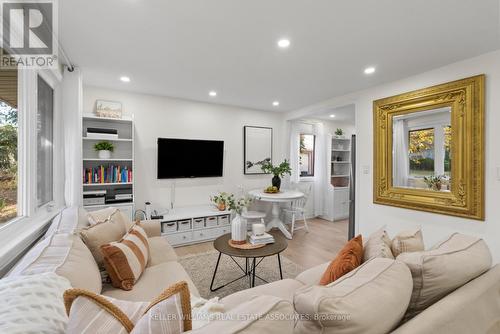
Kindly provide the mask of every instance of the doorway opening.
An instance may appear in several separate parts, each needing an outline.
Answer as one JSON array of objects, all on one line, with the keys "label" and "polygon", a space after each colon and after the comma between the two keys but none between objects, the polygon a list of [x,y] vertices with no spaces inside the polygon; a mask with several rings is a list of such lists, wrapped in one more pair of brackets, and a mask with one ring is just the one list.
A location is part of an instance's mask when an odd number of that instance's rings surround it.
[{"label": "doorway opening", "polygon": [[[356,136],[355,103],[339,107],[326,108],[319,112],[298,119],[290,120],[290,161],[300,173],[292,177],[291,183],[297,182],[300,187],[310,187],[312,190],[305,208],[306,216],[322,226],[326,232],[332,224],[335,228],[335,233],[342,236],[339,240],[339,246],[343,246],[345,242],[353,237],[355,232],[355,178]],[[299,141],[298,148],[293,145],[298,135]]]}]

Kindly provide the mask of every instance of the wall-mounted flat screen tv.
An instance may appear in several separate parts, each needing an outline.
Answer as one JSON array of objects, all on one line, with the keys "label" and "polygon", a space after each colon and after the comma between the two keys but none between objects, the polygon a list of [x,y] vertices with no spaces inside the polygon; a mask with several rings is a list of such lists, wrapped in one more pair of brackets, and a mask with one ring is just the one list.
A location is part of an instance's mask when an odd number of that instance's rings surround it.
[{"label": "wall-mounted flat screen tv", "polygon": [[190,178],[201,177],[223,177],[224,141],[184,139],[162,138],[158,138],[157,175],[158,179]]}]

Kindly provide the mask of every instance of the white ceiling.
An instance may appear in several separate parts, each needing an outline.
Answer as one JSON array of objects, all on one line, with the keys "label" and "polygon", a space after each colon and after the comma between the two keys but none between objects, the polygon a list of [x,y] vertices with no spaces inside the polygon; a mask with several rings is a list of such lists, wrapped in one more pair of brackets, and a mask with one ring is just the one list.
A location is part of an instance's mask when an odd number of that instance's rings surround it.
[{"label": "white ceiling", "polygon": [[[309,116],[315,119],[326,120],[336,122],[341,122],[355,125],[355,104],[350,104],[345,106],[344,106],[325,111],[315,115]],[[335,117],[330,117],[330,115],[335,115]]]},{"label": "white ceiling", "polygon": [[[375,1],[293,0],[215,0],[211,1],[185,0],[59,0],[61,42],[72,62],[81,67],[84,74],[84,84],[131,91],[268,110],[289,111],[339,95],[402,78],[466,58],[500,48],[499,0],[379,0]],[[277,49],[276,42],[281,36],[291,39],[291,47],[286,50]],[[363,75],[363,69],[369,65],[377,67],[376,73],[370,76]],[[129,75],[132,81],[128,84],[118,81],[121,75]],[[208,97],[209,90],[217,90],[217,98]],[[280,107],[272,107],[273,100],[280,100]]]}]

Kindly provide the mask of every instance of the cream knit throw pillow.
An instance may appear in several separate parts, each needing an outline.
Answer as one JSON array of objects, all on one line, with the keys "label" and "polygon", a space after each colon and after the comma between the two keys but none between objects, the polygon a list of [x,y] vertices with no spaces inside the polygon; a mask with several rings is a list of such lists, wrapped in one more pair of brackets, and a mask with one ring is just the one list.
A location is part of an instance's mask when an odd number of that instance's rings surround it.
[{"label": "cream knit throw pillow", "polygon": [[70,282],[66,279],[54,273],[44,273],[40,274],[27,276],[16,276],[5,278],[0,281],[0,333],[5,334],[38,333],[42,334],[57,333],[63,334],[66,330],[67,318],[62,297],[65,290],[71,288]]}]

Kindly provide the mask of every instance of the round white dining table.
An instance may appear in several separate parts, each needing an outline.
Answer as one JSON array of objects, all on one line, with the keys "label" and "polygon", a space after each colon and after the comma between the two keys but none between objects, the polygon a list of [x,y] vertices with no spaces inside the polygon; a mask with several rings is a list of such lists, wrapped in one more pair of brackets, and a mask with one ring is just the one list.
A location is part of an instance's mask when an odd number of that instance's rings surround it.
[{"label": "round white dining table", "polygon": [[262,190],[257,189],[249,191],[249,195],[255,199],[258,200],[272,203],[272,220],[266,224],[266,231],[268,231],[275,227],[279,229],[284,235],[287,239],[292,239],[291,233],[287,230],[284,223],[280,218],[280,203],[284,203],[291,202],[300,198],[304,197],[304,193],[296,190],[289,190],[283,189],[278,193],[266,193]]}]

